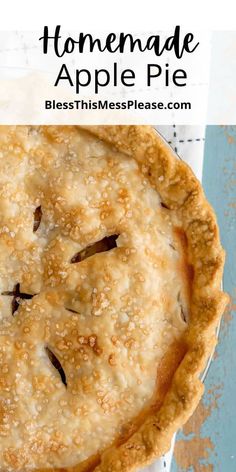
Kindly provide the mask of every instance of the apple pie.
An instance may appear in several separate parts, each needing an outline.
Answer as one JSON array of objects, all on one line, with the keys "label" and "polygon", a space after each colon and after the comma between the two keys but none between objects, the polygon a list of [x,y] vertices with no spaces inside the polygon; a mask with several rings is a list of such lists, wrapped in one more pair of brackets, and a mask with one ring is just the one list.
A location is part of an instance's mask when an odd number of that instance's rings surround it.
[{"label": "apple pie", "polygon": [[144,466],[167,451],[173,434],[189,417],[197,405],[203,392],[200,375],[216,342],[215,330],[227,302],[227,296],[220,290],[224,260],[215,214],[205,197],[201,186],[189,167],[176,157],[155,130],[146,126],[0,126],[0,467],[0,471],[129,472]]}]

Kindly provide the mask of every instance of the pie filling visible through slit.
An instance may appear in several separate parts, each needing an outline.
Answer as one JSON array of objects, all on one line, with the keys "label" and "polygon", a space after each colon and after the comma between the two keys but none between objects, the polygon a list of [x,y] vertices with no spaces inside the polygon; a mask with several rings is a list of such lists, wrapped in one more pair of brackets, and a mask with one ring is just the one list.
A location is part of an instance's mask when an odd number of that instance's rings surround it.
[{"label": "pie filling visible through slit", "polygon": [[[116,451],[132,437],[149,416],[159,411],[171,386],[174,375],[188,349],[186,335],[191,318],[192,288],[195,275],[194,261],[190,260],[187,235],[179,212],[163,201],[146,171],[130,153],[121,152],[90,132],[76,127],[0,127],[0,415],[0,471],[47,469],[93,470],[97,464],[99,470],[130,470],[137,461],[125,458],[124,465],[100,466],[102,453],[114,445]],[[154,424],[157,430],[162,428]]]}]

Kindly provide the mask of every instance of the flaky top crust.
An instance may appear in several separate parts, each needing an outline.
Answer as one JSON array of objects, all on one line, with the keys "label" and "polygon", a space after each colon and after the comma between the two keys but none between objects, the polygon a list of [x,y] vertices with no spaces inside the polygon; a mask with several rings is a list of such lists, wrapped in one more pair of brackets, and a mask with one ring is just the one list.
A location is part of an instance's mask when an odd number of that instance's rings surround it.
[{"label": "flaky top crust", "polygon": [[[135,159],[142,173],[150,182],[152,186],[159,194],[164,205],[175,212],[187,239],[186,249],[189,263],[193,269],[194,274],[191,291],[190,319],[184,337],[184,343],[186,347],[186,354],[176,371],[169,389],[160,408],[146,416],[145,420],[135,433],[127,440],[118,446],[114,446],[108,449],[98,457],[92,457],[83,463],[73,467],[49,470],[76,472],[127,472],[143,466],[154,458],[159,457],[168,450],[172,436],[177,429],[182,426],[192,413],[199,401],[203,392],[203,386],[199,377],[216,342],[215,330],[222,314],[228,298],[220,289],[224,260],[224,252],[220,244],[219,233],[214,212],[206,200],[201,186],[189,167],[184,163],[176,158],[168,146],[152,128],[144,126],[87,126],[82,127],[105,142],[109,143],[124,154]],[[43,472],[50,469],[39,469]]]},{"label": "flaky top crust", "polygon": [[[201,186],[188,165],[175,157],[171,149],[152,128],[145,126],[90,126],[85,128],[100,138],[112,144],[119,150],[126,154],[135,158],[141,167],[143,173],[147,176],[165,204],[171,209],[176,209],[187,237],[188,247],[188,258],[194,269],[194,277],[192,286],[191,307],[191,317],[186,338],[188,349],[186,354],[175,374],[170,388],[161,407],[157,413],[150,415],[136,433],[124,444],[117,448],[112,448],[104,453],[99,464],[94,470],[98,472],[127,472],[143,466],[152,460],[168,451],[173,434],[186,422],[196,407],[204,391],[203,385],[199,377],[216,343],[215,331],[228,301],[228,296],[220,290],[225,254],[220,243],[219,230],[214,211],[207,201]],[[83,470],[79,468],[74,468],[69,471]]]}]

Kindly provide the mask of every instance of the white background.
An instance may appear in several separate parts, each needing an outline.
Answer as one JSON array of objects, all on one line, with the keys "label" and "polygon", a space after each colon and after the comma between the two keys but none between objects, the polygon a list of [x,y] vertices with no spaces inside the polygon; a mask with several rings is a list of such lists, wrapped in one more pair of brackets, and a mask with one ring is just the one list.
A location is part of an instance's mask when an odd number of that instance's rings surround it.
[{"label": "white background", "polygon": [[121,29],[125,30],[142,31],[157,29],[169,29],[176,24],[180,24],[189,28],[212,30],[235,30],[235,0],[199,0],[195,1],[185,0],[170,1],[162,0],[147,0],[143,1],[137,0],[43,0],[38,1],[28,0],[1,0],[0,30],[9,29],[30,30],[35,29],[46,23],[50,25],[63,23],[67,28],[77,29],[81,27],[99,31],[117,30]]},{"label": "white background", "polygon": [[[38,77],[28,84],[25,79],[22,83],[0,83],[0,123],[25,123],[74,123],[78,121],[82,123],[144,123],[151,124],[157,122],[167,125],[170,121],[179,124],[236,124],[236,94],[235,90],[236,74],[236,33],[229,37],[223,31],[236,29],[235,12],[235,1],[201,0],[193,2],[188,0],[170,1],[147,0],[145,1],[135,0],[42,0],[38,1],[26,0],[2,0],[0,20],[0,31],[42,31],[44,24],[54,29],[56,24],[61,24],[64,30],[98,33],[119,32],[156,33],[161,30],[173,31],[175,25],[180,24],[182,28],[188,31],[201,30],[210,35],[216,29],[218,35],[213,35],[213,40],[207,48],[204,43],[204,53],[197,57],[197,51],[189,56],[196,60],[196,72],[192,67],[186,66],[190,76],[188,84],[194,82],[193,88],[174,88],[173,92],[164,88],[161,93],[154,91],[145,95],[142,87],[138,89],[143,93],[133,93],[132,98],[144,101],[166,101],[171,93],[175,101],[192,101],[192,112],[166,112],[158,110],[154,112],[109,113],[87,114],[44,113],[43,108],[44,94],[46,99],[54,98],[55,86],[50,93],[45,93],[46,87]],[[24,48],[30,48],[30,43],[16,43],[4,56],[4,51],[8,50],[8,37],[5,33],[5,41],[1,39],[0,50],[0,79],[12,79],[12,73],[7,76],[6,67],[21,67],[20,76],[26,65],[20,62]],[[60,100],[66,100],[82,98],[91,98],[91,90],[83,97],[63,97],[63,91]],[[45,58],[33,65],[38,70],[45,70]],[[207,56],[211,47],[211,59]],[[185,64],[181,62],[180,68],[185,68]],[[211,67],[209,84],[209,64]],[[196,87],[200,82],[205,85]],[[31,67],[30,59],[27,68]],[[54,76],[49,80],[51,85]],[[192,80],[191,72],[196,80]],[[35,103],[32,111],[31,103]],[[18,77],[15,70],[14,78]],[[156,58],[157,64],[161,58]],[[77,57],[73,56],[76,64]]]}]

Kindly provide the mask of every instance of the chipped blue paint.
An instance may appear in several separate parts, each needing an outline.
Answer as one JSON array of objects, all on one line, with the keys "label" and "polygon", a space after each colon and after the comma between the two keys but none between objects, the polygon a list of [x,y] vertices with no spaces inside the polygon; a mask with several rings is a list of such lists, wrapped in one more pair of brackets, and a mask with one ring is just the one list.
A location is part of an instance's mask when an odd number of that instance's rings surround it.
[{"label": "chipped blue paint", "polygon": [[[205,405],[211,405],[214,398],[219,397],[216,401],[217,407],[212,409],[210,416],[206,419],[201,429],[201,438],[209,437],[215,448],[209,450],[209,456],[207,460],[200,460],[199,464],[213,464],[213,472],[236,472],[236,315],[232,309],[232,318],[230,322],[223,321],[220,333],[216,359],[212,363],[205,382],[206,390],[203,401]],[[231,296],[235,308],[236,288],[236,126],[227,127],[207,126],[203,176],[203,185],[208,199],[214,207],[218,217],[222,242],[227,254],[224,278],[224,288]],[[174,459],[170,472],[181,472]],[[190,439],[192,435],[187,438],[180,431],[178,438]],[[200,468],[194,470],[192,466],[187,472],[199,472]]]}]

